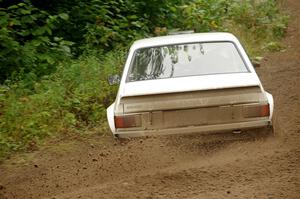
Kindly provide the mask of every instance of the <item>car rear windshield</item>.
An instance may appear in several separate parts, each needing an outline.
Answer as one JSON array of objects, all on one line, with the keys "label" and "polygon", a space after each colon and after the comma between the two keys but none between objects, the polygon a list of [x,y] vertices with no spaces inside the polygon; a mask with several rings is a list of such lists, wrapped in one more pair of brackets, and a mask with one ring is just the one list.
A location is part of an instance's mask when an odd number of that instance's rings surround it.
[{"label": "car rear windshield", "polygon": [[249,72],[235,45],[231,42],[210,42],[208,43],[194,43],[160,46],[137,49],[134,54],[127,78],[127,81],[131,82],[136,81],[169,78],[180,77],[206,75],[215,74],[238,73]]}]

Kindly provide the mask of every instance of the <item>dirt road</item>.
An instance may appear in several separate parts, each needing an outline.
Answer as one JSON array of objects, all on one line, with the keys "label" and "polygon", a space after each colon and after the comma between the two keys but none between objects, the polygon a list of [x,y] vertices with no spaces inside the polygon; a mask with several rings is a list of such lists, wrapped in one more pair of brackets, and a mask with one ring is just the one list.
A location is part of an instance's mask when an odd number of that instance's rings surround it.
[{"label": "dirt road", "polygon": [[287,47],[285,52],[272,53],[266,56],[261,67],[257,69],[266,90],[272,93],[275,98],[277,121],[277,136],[264,138],[249,134],[234,135],[226,134],[203,136],[198,135],[182,136],[155,137],[135,139],[125,143],[118,143],[109,136],[92,135],[84,138],[80,137],[61,142],[56,141],[38,151],[13,158],[0,165],[0,198],[125,198],[246,198],[300,198],[300,82],[300,0],[287,0],[285,4],[291,12],[291,19],[286,38],[282,43]]}]

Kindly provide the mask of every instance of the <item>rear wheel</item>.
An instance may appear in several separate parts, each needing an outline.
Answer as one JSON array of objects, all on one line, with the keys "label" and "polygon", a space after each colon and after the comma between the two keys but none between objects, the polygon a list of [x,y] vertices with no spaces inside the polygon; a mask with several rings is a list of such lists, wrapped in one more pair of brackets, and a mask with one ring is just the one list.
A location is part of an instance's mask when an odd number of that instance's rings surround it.
[{"label": "rear wheel", "polygon": [[266,137],[270,136],[274,137],[272,136],[275,136],[274,126],[273,125],[269,125],[271,126],[266,127],[264,131],[265,131],[265,135]]},{"label": "rear wheel", "polygon": [[272,122],[272,123],[274,134],[273,132],[274,136],[280,136],[282,133],[282,129],[279,127],[281,126],[279,121],[278,114],[276,111],[273,113]]},{"label": "rear wheel", "polygon": [[116,143],[123,145],[127,144],[131,139],[129,138],[123,137],[118,134],[114,134],[114,138]]},{"label": "rear wheel", "polygon": [[241,135],[247,138],[254,139],[254,140],[259,139],[265,139],[270,137],[274,137],[274,129],[272,125],[268,126],[256,129],[252,129],[244,130],[242,134]]}]

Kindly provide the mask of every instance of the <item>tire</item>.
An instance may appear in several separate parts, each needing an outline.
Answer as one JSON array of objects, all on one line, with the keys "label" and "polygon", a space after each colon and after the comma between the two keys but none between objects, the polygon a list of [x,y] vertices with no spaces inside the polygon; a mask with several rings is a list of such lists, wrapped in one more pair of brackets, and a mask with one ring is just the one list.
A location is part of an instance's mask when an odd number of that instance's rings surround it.
[{"label": "tire", "polygon": [[276,112],[273,113],[272,122],[273,132],[274,136],[280,136],[282,133],[280,126],[280,123],[278,119],[278,113]]}]

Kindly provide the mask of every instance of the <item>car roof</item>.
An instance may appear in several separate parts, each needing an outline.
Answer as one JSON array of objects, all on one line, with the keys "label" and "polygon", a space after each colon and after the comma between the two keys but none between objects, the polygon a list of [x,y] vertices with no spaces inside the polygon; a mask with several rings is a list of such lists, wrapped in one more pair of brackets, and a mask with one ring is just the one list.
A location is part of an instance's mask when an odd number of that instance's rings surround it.
[{"label": "car roof", "polygon": [[185,34],[171,35],[155,37],[138,40],[134,42],[131,48],[134,50],[136,49],[155,46],[168,45],[185,43],[202,42],[224,41],[238,42],[236,41],[238,41],[236,37],[232,34],[231,33],[219,32],[211,32],[209,33],[197,33]]}]

